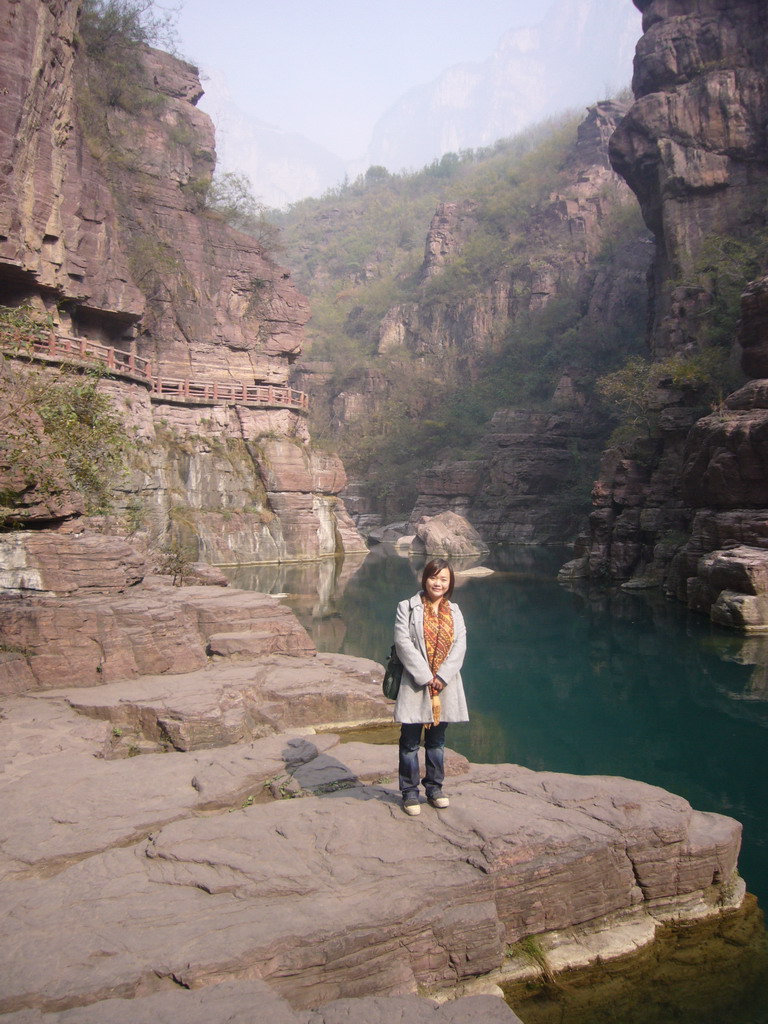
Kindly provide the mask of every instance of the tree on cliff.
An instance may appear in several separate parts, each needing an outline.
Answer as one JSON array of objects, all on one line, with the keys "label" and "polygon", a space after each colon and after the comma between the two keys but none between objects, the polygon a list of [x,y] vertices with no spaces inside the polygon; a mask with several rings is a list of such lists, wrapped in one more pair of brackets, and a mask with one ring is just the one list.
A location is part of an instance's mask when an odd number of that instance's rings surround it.
[{"label": "tree on cliff", "polygon": [[669,402],[663,395],[676,390],[684,395],[688,406],[700,409],[702,414],[719,405],[727,394],[742,381],[729,360],[729,352],[721,346],[710,345],[687,357],[681,354],[662,360],[651,361],[634,355],[619,369],[598,379],[597,390],[614,410],[619,422],[610,439],[612,443],[621,444],[658,436],[660,432],[660,414]]},{"label": "tree on cliff", "polygon": [[158,45],[171,52],[175,50],[175,22],[177,11],[161,9],[151,0],[84,0],[79,23],[80,37],[85,53],[90,60],[89,84],[106,104],[134,109],[145,87],[143,69],[139,56],[140,49],[149,45]]}]

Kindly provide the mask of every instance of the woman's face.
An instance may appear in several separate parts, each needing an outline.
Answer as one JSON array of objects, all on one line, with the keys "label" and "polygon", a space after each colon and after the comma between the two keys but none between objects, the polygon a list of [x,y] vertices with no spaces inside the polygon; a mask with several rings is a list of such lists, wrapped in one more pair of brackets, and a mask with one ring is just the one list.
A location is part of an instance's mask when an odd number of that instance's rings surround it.
[{"label": "woman's face", "polygon": [[450,574],[449,569],[445,568],[440,570],[437,574],[428,578],[425,584],[425,588],[427,599],[433,602],[437,601],[445,595],[450,587]]}]

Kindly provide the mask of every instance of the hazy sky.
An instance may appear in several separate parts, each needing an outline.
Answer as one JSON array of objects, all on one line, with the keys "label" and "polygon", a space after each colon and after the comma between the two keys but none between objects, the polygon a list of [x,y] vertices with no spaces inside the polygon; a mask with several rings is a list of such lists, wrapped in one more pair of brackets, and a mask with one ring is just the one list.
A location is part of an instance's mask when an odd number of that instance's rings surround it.
[{"label": "hazy sky", "polygon": [[234,103],[244,112],[288,131],[300,133],[348,161],[363,155],[376,120],[408,89],[433,80],[445,69],[460,62],[485,60],[493,51],[501,36],[512,27],[536,25],[555,0],[276,0],[184,0],[178,23],[181,55],[218,77],[224,74]]}]

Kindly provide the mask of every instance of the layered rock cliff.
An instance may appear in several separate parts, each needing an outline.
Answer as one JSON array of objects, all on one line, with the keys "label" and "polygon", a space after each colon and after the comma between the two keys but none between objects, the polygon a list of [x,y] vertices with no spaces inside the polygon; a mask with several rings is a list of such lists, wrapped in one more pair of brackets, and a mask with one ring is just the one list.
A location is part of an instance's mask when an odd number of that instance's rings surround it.
[{"label": "layered rock cliff", "polygon": [[655,235],[653,353],[659,354],[701,344],[702,323],[694,314],[710,309],[712,280],[702,268],[701,255],[711,237],[724,234],[744,237],[765,225],[763,194],[768,179],[766,121],[766,13],[764,5],[752,0],[707,0],[693,4],[655,0],[635,0],[643,15],[644,34],[637,46],[633,84],[635,102],[611,141],[611,162],[638,196],[646,222]]},{"label": "layered rock cliff", "polygon": [[[100,343],[124,358],[150,360],[148,375],[110,373],[101,384],[142,446],[128,477],[117,485],[116,511],[150,527],[150,540],[183,541],[192,555],[228,562],[313,558],[363,546],[337,497],[346,479],[339,459],[312,452],[301,396],[268,390],[286,385],[290,364],[301,349],[308,304],[264,245],[229,226],[209,202],[215,157],[213,125],[196,106],[202,91],[195,67],[147,46],[137,47],[136,96],[131,103],[101,102],[93,89],[98,70],[79,30],[78,0],[15,0],[0,20],[0,86],[4,99],[0,119],[0,304],[27,305],[49,315],[54,334],[81,343]],[[83,509],[74,496],[61,495],[53,502],[27,489],[25,518],[52,524]],[[214,385],[241,389],[218,394]]]},{"label": "layered rock cliff", "polygon": [[[455,401],[461,401],[463,382],[476,381],[498,359],[497,376],[513,389],[522,380],[521,396],[513,408],[496,408],[471,459],[454,460],[452,438],[446,434],[443,458],[419,475],[417,499],[410,512],[411,521],[449,509],[466,516],[488,542],[553,543],[569,540],[577,533],[600,452],[611,427],[592,397],[595,372],[588,363],[600,354],[595,339],[614,332],[613,345],[629,347],[632,326],[645,320],[645,278],[650,252],[644,231],[629,231],[607,252],[606,247],[619,219],[635,206],[630,192],[608,165],[607,142],[626,109],[620,103],[604,102],[590,108],[565,156],[557,186],[527,209],[511,209],[498,216],[507,256],[495,268],[483,268],[482,232],[487,230],[489,212],[473,199],[441,204],[427,233],[418,301],[391,308],[381,322],[377,352],[391,360],[406,356],[431,369],[441,384],[452,383]],[[367,380],[359,392],[345,390],[334,405],[340,427],[351,425],[362,410],[387,397],[387,383]],[[471,292],[459,287],[462,272],[479,277]],[[425,413],[439,421],[442,409]],[[547,378],[560,369],[552,384]]]},{"label": "layered rock cliff", "polygon": [[[653,358],[683,360],[718,347],[736,349],[736,323],[723,315],[727,290],[748,287],[747,272],[766,268],[765,191],[768,181],[768,13],[764,4],[743,0],[703,0],[694,5],[654,0],[635,0],[643,15],[644,35],[638,45],[633,86],[636,100],[609,143],[613,165],[634,190],[657,243],[652,278],[652,323],[650,345]],[[640,584],[663,582],[669,592],[726,624],[754,628],[767,618],[754,607],[762,590],[751,565],[765,546],[766,466],[762,438],[767,422],[763,378],[768,369],[765,358],[765,282],[760,280],[746,289],[741,308],[741,367],[752,382],[720,403],[711,415],[670,379],[662,380],[650,400],[659,414],[658,429],[639,446],[607,451],[593,497],[595,504],[582,560],[568,570]],[[719,560],[711,553],[742,545],[742,558]],[[723,593],[723,608],[713,610]]]}]

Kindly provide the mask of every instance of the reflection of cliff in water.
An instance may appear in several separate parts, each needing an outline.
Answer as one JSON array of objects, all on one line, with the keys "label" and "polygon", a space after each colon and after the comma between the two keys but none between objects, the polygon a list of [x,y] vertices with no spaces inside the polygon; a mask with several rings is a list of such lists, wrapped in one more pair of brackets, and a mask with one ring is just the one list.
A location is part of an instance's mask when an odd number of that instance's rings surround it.
[{"label": "reflection of cliff in water", "polygon": [[682,628],[692,642],[688,647],[683,670],[692,701],[699,705],[768,728],[768,636],[749,636],[736,634],[709,623],[697,613],[689,612],[668,600],[657,590],[628,593],[616,588],[606,588],[578,582],[565,587],[583,601],[588,614],[603,618],[615,630],[620,622],[633,622],[648,615],[656,632],[670,644],[675,644]]},{"label": "reflection of cliff in water", "polygon": [[318,649],[325,651],[340,651],[343,645],[346,626],[337,609],[337,602],[344,593],[349,581],[361,567],[366,557],[365,553],[353,554],[309,562],[244,565],[223,569],[233,586],[276,596],[292,609],[312,637]]},{"label": "reflection of cliff in water", "polygon": [[715,683],[715,696],[723,698],[716,701],[716,706],[725,713],[751,721],[768,728],[768,636],[736,636],[717,634],[711,637],[708,642],[722,660],[748,667],[749,674],[741,677],[742,686],[736,689]]},{"label": "reflection of cliff in water", "polygon": [[522,982],[505,986],[507,1001],[527,1024],[627,1024],[723,1024],[757,1024],[768,1020],[768,953],[763,915],[750,896],[741,910],[699,922],[664,926],[654,943],[629,957],[558,975],[557,984]]}]

